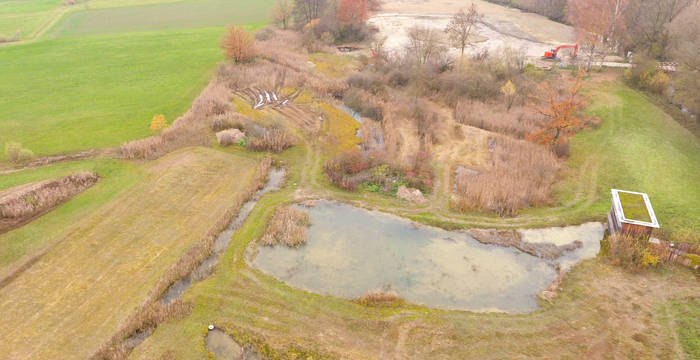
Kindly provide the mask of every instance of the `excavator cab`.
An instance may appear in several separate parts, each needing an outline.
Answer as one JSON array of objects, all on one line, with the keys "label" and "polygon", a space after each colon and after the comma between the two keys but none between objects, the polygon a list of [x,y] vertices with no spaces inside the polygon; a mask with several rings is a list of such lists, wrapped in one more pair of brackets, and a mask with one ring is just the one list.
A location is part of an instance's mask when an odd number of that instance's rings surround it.
[{"label": "excavator cab", "polygon": [[554,49],[548,50],[550,51],[545,51],[544,55],[542,58],[544,59],[555,60],[557,57],[558,52],[562,49],[566,48],[570,48],[573,49],[572,57],[574,58],[577,56],[578,48],[578,44],[573,44],[575,45],[562,45]]}]

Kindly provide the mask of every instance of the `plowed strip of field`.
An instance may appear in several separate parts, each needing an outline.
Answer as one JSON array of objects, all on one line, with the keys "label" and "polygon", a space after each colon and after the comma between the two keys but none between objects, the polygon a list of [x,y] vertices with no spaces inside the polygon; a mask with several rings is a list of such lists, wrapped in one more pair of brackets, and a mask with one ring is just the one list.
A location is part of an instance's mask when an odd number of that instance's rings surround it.
[{"label": "plowed strip of field", "polygon": [[50,251],[0,291],[0,345],[0,359],[58,359],[85,358],[112,335],[132,311],[143,302],[164,272],[209,230],[218,219],[245,193],[256,173],[255,161],[209,149],[191,148],[178,151],[147,165],[148,177],[130,192],[106,204],[90,216],[75,224],[65,224],[71,227]]}]

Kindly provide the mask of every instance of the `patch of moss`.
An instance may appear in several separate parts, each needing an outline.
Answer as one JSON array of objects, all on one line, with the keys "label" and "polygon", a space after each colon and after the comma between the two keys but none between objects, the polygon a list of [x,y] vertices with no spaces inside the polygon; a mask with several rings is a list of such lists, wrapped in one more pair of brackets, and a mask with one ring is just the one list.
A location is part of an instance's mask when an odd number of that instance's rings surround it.
[{"label": "patch of moss", "polygon": [[234,107],[237,112],[251,119],[256,121],[260,121],[265,118],[265,110],[257,110],[253,109],[251,105],[244,99],[240,97],[234,97],[232,102]]},{"label": "patch of moss", "polygon": [[646,208],[646,204],[642,195],[623,192],[619,192],[619,196],[625,218],[631,220],[642,221],[647,222],[651,222],[651,219],[649,213]]},{"label": "patch of moss", "polygon": [[325,119],[323,128],[327,143],[333,152],[340,152],[353,149],[357,147],[361,140],[356,135],[360,124],[351,116],[331,105],[327,103],[319,103],[317,109],[325,114]]},{"label": "patch of moss", "polygon": [[349,71],[353,61],[348,55],[340,55],[325,53],[314,53],[309,56],[310,61],[314,63],[317,66],[313,69],[321,74],[335,78],[340,78],[346,76]]}]

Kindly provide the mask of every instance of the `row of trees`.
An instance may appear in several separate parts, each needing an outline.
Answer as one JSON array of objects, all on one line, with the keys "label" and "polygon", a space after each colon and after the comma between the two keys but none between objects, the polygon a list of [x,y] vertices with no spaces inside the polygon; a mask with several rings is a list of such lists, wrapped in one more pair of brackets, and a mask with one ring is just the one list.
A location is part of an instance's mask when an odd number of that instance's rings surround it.
[{"label": "row of trees", "polygon": [[338,13],[334,15],[342,26],[355,25],[368,19],[368,11],[378,9],[379,5],[379,0],[342,0],[338,1],[332,0],[276,0],[273,10],[272,17],[274,22],[284,29],[287,29],[290,25],[294,24],[301,27],[311,22],[316,19],[320,19],[327,14],[327,9],[331,8]]}]

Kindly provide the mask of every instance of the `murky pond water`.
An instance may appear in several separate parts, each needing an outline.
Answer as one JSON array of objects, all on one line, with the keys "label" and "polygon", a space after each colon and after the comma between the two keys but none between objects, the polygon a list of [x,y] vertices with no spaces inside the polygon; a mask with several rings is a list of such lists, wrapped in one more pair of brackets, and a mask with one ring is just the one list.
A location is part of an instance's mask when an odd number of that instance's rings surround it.
[{"label": "murky pond water", "polygon": [[[408,301],[439,308],[484,311],[527,312],[538,308],[536,296],[549,285],[557,273],[552,263],[512,248],[481,244],[464,232],[452,232],[425,226],[415,227],[411,222],[392,215],[368,211],[344,204],[319,200],[314,207],[307,208],[312,224],[308,231],[308,243],[296,249],[281,246],[273,247],[259,247],[257,255],[252,261],[256,267],[293,286],[323,294],[352,298],[363,296],[371,291],[393,291]],[[561,257],[575,261],[595,255],[603,234],[602,225],[566,228],[570,237],[583,242],[582,248],[567,253]]]}]

